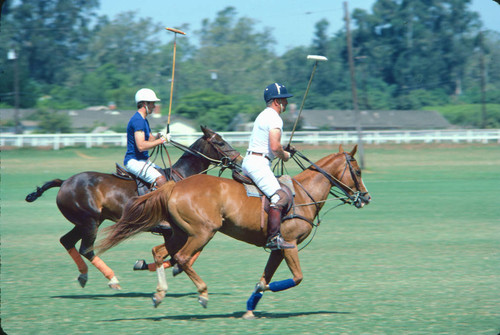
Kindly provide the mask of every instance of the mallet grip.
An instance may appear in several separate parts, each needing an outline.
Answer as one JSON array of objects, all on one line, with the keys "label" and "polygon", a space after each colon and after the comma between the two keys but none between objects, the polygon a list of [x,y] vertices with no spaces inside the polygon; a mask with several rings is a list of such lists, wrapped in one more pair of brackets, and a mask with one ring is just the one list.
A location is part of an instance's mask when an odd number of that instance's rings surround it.
[{"label": "mallet grip", "polygon": [[164,29],[171,31],[172,31],[172,32],[181,34],[186,35],[186,33],[180,30],[172,28],[168,28],[168,27]]}]

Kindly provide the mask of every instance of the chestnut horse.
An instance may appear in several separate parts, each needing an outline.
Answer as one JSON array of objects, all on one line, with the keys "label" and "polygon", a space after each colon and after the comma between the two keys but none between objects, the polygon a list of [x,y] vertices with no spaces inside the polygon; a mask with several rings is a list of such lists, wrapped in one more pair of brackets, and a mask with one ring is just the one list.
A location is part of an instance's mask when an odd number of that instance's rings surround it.
[{"label": "chestnut horse", "polygon": [[[261,247],[265,245],[267,233],[266,218],[261,222],[261,199],[247,196],[243,185],[234,180],[207,175],[196,175],[176,183],[167,183],[155,192],[137,198],[127,204],[122,217],[117,223],[105,229],[107,236],[98,243],[97,250],[103,252],[132,236],[151,227],[164,219],[170,223],[174,232],[166,244],[168,251],[194,283],[199,293],[198,301],[204,307],[208,306],[208,287],[193,269],[191,261],[192,257],[208,243],[217,231],[221,232],[236,239]],[[281,291],[298,285],[303,278],[298,255],[297,245],[304,241],[312,231],[313,221],[318,215],[333,187],[337,187],[347,197],[345,201],[361,208],[372,200],[362,181],[360,169],[354,157],[357,146],[350,152],[344,152],[341,145],[338,153],[328,155],[306,169],[292,179],[295,191],[294,204],[281,225],[281,231],[285,240],[290,243],[295,244],[296,248],[271,251],[264,273],[247,303],[247,311],[243,318],[254,318],[253,312],[264,291]],[[284,258],[294,278],[271,282],[272,277]],[[160,279],[153,300],[161,301],[167,289],[165,273]]]},{"label": "chestnut horse", "polygon": [[[71,177],[66,180],[56,179],[48,182],[26,197],[26,201],[33,202],[47,190],[54,187],[60,187],[56,200],[59,210],[75,227],[60,238],[60,242],[68,252],[76,264],[80,273],[78,280],[82,288],[85,286],[88,279],[88,268],[81,255],[88,259],[109,281],[108,286],[114,289],[121,289],[113,270],[107,266],[101,258],[95,255],[93,249],[99,226],[106,219],[116,222],[120,219],[125,205],[130,198],[138,195],[136,181],[129,179],[122,179],[110,174],[95,172],[82,172]],[[225,159],[227,163],[242,159],[238,151],[234,149],[215,132],[205,127],[201,127],[204,135],[192,144],[173,166],[165,171],[167,176],[176,181],[195,174],[206,172],[207,168],[218,160]],[[164,248],[159,246],[152,249],[154,258],[163,260],[167,255]],[[161,229],[164,238],[170,237],[172,231]],[[78,252],[75,245],[80,240],[82,241]],[[164,255],[158,255],[160,251],[164,251]]]}]

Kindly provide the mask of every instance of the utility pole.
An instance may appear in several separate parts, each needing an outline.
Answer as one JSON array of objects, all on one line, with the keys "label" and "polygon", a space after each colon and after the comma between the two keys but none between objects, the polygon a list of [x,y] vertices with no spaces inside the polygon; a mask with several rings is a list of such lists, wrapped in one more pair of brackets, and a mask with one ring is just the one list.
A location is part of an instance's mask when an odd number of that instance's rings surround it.
[{"label": "utility pole", "polygon": [[481,128],[486,128],[487,121],[486,100],[486,94],[485,92],[486,80],[484,54],[484,46],[483,33],[481,30],[479,33],[480,61],[481,83]]},{"label": "utility pole", "polygon": [[361,122],[358,104],[354,64],[352,49],[352,43],[350,29],[350,21],[348,8],[348,4],[345,0],[344,5],[345,13],[346,29],[346,33],[349,63],[351,83],[352,94],[354,113],[357,133],[358,139],[359,165],[363,170],[364,166],[364,150],[362,137],[362,133]]},{"label": "utility pole", "polygon": [[18,57],[16,52],[15,49],[11,49],[8,53],[8,58],[9,60],[13,60],[14,74],[14,94],[15,116],[14,114],[15,122],[15,133],[18,134],[22,133],[20,125],[19,116],[19,84],[18,61]]}]

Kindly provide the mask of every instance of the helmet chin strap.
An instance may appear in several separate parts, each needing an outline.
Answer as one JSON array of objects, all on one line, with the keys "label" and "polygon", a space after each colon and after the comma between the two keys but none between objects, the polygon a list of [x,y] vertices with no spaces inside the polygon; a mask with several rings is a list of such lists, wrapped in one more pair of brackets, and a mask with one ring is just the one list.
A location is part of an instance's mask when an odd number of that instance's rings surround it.
[{"label": "helmet chin strap", "polygon": [[148,116],[149,115],[151,114],[150,110],[148,106],[148,102],[147,101],[144,105],[145,108]]},{"label": "helmet chin strap", "polygon": [[279,98],[280,112],[281,113],[285,112],[283,111],[285,110],[283,106],[281,98],[280,100]]}]

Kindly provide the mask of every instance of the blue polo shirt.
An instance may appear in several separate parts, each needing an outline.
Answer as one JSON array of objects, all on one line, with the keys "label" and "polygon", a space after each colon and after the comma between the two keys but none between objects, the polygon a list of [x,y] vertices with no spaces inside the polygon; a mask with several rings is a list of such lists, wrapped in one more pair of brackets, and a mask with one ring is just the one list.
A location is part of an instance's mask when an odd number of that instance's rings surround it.
[{"label": "blue polo shirt", "polygon": [[141,161],[146,161],[149,157],[148,151],[144,151],[140,152],[137,147],[134,134],[138,131],[143,131],[145,135],[145,140],[147,141],[151,132],[149,124],[147,119],[143,118],[139,112],[136,112],[132,117],[129,122],[127,126],[127,149],[124,160],[125,166],[130,159],[135,159]]}]

